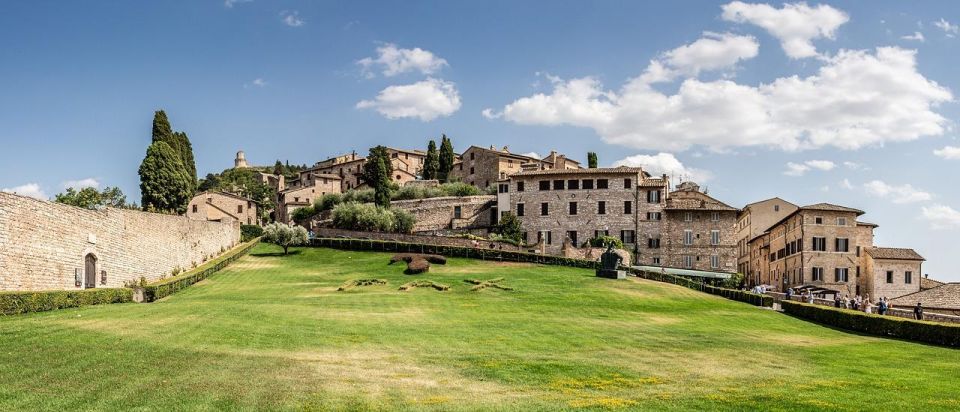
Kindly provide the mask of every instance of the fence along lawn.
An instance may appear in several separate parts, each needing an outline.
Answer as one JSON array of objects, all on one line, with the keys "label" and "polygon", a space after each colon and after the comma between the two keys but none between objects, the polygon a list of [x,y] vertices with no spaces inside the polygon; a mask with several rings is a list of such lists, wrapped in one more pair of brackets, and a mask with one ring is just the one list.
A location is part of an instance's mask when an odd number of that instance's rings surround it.
[{"label": "fence along lawn", "polygon": [[[403,275],[404,265],[386,265],[392,254],[305,248],[288,257],[275,256],[280,248],[259,244],[251,253],[206,280],[156,303],[97,306],[0,318],[0,410],[75,409],[95,410],[142,409],[279,409],[530,410],[583,409],[900,409],[955,410],[960,407],[960,389],[951,377],[960,376],[960,350],[847,333],[741,303],[668,284],[635,279],[617,281],[595,278],[591,269],[454,259],[419,276]],[[419,277],[452,286],[447,292],[421,287],[404,293],[396,288]],[[488,288],[476,292],[464,279],[496,280],[513,291]],[[335,290],[345,282],[360,279],[385,279],[389,284],[354,287],[341,293]]]}]

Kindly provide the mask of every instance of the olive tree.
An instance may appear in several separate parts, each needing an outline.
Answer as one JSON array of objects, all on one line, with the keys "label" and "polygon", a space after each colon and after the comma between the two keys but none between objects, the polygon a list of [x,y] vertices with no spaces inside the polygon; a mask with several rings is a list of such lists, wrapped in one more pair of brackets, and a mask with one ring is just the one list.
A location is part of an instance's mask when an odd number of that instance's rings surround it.
[{"label": "olive tree", "polygon": [[284,255],[288,255],[288,250],[290,246],[305,245],[308,241],[308,235],[306,229],[300,226],[291,226],[276,222],[264,227],[263,240],[266,242],[275,244],[282,247],[284,251]]}]

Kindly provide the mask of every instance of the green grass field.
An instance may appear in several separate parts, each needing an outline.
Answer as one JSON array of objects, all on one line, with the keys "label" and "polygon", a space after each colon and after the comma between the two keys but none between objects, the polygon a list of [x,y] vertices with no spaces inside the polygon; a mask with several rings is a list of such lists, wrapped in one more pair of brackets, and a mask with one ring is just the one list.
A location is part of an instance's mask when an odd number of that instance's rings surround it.
[{"label": "green grass field", "polygon": [[[259,244],[252,253],[207,280],[157,303],[108,305],[0,318],[0,410],[443,410],[672,409],[729,410],[757,409],[906,410],[960,410],[960,350],[845,333],[759,308],[667,284],[631,279],[618,281],[595,278],[590,270],[454,259],[424,275],[406,276],[403,263],[387,266],[390,254],[304,249],[286,258],[274,255],[280,248]],[[422,288],[400,293],[398,286],[413,279],[430,279],[453,287],[445,292]],[[473,292],[463,280],[499,278],[515,291],[488,289]],[[383,278],[390,284],[335,291],[344,280]]]}]

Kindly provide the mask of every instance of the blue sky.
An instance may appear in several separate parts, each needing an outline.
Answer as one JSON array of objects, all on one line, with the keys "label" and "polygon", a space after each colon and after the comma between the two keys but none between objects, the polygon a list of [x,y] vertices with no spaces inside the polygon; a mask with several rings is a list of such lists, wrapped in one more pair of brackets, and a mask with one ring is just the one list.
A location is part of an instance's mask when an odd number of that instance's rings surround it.
[{"label": "blue sky", "polygon": [[277,159],[308,164],[351,149],[361,152],[376,144],[422,149],[427,139],[447,133],[459,151],[472,144],[506,146],[517,153],[560,151],[583,161],[587,151],[598,151],[602,165],[636,164],[701,181],[715,197],[737,206],[777,195],[800,205],[825,201],[866,209],[864,219],[878,224],[877,245],[915,248],[928,259],[923,271],[944,280],[960,281],[952,260],[960,225],[960,194],[950,182],[960,167],[957,92],[960,88],[960,4],[951,1],[912,3],[888,1],[811,3],[649,2],[364,2],[234,1],[213,0],[152,2],[0,2],[0,188],[52,197],[67,185],[120,186],[131,199],[139,200],[137,168],[148,143],[153,110],[166,109],[175,129],[190,134],[201,175],[231,167],[234,152],[243,149],[252,163],[271,164]]}]

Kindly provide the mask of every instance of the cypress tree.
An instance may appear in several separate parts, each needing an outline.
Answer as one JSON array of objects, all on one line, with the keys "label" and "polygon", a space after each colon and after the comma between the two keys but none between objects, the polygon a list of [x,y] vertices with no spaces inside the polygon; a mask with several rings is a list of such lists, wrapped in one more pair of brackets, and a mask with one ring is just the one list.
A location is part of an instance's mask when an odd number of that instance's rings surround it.
[{"label": "cypress tree", "polygon": [[153,120],[152,131],[152,142],[163,141],[170,143],[173,133],[166,114],[163,110],[155,111],[155,116]]},{"label": "cypress tree", "polygon": [[139,168],[139,174],[141,179],[140,188],[142,196],[141,203],[144,210],[171,213],[180,213],[184,212],[192,194],[192,187],[185,168],[178,155],[166,142],[158,141],[151,144],[148,148],[144,159]]},{"label": "cypress tree", "polygon": [[454,157],[454,153],[451,140],[443,134],[439,155],[438,179],[443,182],[447,182],[449,178],[449,174],[453,167]]},{"label": "cypress tree", "polygon": [[180,158],[190,179],[193,188],[196,189],[197,173],[194,155],[192,149],[192,145],[186,133],[184,132],[176,132],[174,135],[180,147]]},{"label": "cypress tree", "polygon": [[382,146],[377,146],[370,149],[369,154],[364,165],[362,177],[367,184],[374,189],[374,204],[385,208],[390,206],[391,192],[390,193],[391,177],[393,171],[388,152],[386,147]]},{"label": "cypress tree", "polygon": [[283,175],[284,173],[284,167],[280,160],[277,160],[274,166],[273,173],[275,175]]},{"label": "cypress tree", "polygon": [[587,154],[588,164],[588,168],[597,168],[598,166],[598,158],[596,153],[594,152],[588,152]]},{"label": "cypress tree", "polygon": [[434,140],[429,140],[422,177],[425,180],[437,179],[439,170],[440,163],[436,144]]}]

